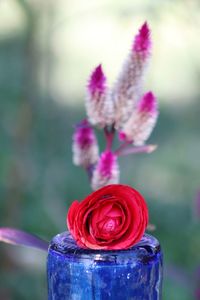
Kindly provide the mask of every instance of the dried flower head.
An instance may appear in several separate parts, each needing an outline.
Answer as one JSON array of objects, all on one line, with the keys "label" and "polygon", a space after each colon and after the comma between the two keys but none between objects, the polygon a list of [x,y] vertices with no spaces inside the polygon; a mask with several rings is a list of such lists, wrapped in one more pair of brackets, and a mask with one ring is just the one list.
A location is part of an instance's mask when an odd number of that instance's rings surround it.
[{"label": "dried flower head", "polygon": [[128,142],[132,142],[135,145],[143,145],[144,143],[149,137],[156,123],[158,115],[158,107],[156,98],[152,92],[148,92],[141,98],[127,123],[123,126],[122,130],[120,133],[120,139]]},{"label": "dried flower head", "polygon": [[93,129],[89,124],[87,120],[84,120],[78,124],[75,129],[75,131],[73,137],[73,160],[74,164],[78,166],[82,166],[86,168],[96,163],[98,159],[98,146],[96,137]]},{"label": "dried flower head", "polygon": [[106,151],[102,153],[97,164],[92,177],[92,181],[91,183],[93,190],[97,190],[99,188],[109,184],[114,184],[119,182],[119,168],[118,164],[117,157],[115,154],[110,151]]},{"label": "dried flower head", "polygon": [[150,55],[151,45],[150,30],[147,24],[148,23],[144,23],[135,38],[131,51],[124,64],[122,70],[114,87],[112,95],[114,103],[115,115],[115,125],[118,130],[129,118],[137,101],[141,97],[142,93],[143,79],[148,63]]}]

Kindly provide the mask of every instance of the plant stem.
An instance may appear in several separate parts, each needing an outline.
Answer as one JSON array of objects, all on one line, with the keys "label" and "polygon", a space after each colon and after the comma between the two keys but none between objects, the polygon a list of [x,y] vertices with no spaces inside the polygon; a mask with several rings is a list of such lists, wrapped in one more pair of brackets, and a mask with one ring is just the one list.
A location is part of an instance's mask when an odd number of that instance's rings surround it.
[{"label": "plant stem", "polygon": [[106,150],[109,151],[112,149],[112,146],[115,133],[115,129],[113,125],[112,126],[110,130],[109,129],[107,125],[104,129],[104,132],[106,140]]},{"label": "plant stem", "polygon": [[119,156],[120,156],[122,151],[126,149],[130,144],[130,143],[126,141],[127,142],[125,142],[118,147],[115,151],[114,153]]}]

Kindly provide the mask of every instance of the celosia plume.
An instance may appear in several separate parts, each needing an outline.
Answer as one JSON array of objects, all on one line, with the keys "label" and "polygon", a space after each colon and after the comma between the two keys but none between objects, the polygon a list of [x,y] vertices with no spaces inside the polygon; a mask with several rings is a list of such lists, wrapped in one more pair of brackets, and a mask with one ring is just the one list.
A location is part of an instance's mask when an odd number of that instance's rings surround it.
[{"label": "celosia plume", "polygon": [[137,53],[143,53],[143,55],[148,55],[150,51],[151,47],[150,31],[148,26],[147,22],[145,22],[140,29],[139,32],[136,36],[133,45],[133,51]]},{"label": "celosia plume", "polygon": [[148,23],[144,23],[135,38],[131,51],[124,64],[122,70],[116,83],[113,89],[113,97],[115,113],[115,120],[116,128],[119,129],[129,118],[131,114],[136,103],[141,96],[142,92],[143,79],[146,69],[150,55],[151,43],[150,34],[150,30],[147,24]]},{"label": "celosia plume", "polygon": [[101,65],[98,65],[92,73],[89,79],[89,81],[87,87],[86,109],[87,113],[89,122],[93,125],[96,125],[100,127],[104,127],[111,124],[110,120],[113,113],[113,109],[112,104],[110,100],[106,83],[106,76],[105,76]]},{"label": "celosia plume", "polygon": [[156,98],[152,92],[147,92],[141,99],[138,103],[130,118],[127,122],[123,127],[121,132],[120,133],[120,139],[128,142],[132,142],[135,145],[143,145],[144,143],[149,137],[156,123],[158,115],[158,107]]},{"label": "celosia plume", "polygon": [[98,159],[98,146],[96,137],[93,129],[89,124],[87,120],[83,120],[80,124],[78,124],[75,130],[73,137],[73,161],[75,165],[82,166],[86,168],[96,163]]},{"label": "celosia plume", "polygon": [[110,151],[106,151],[101,154],[101,155],[95,169],[92,177],[92,181],[91,183],[93,190],[95,190],[106,185],[110,184],[114,184],[119,182],[119,169],[118,165],[117,156],[113,153]]},{"label": "celosia plume", "polygon": [[101,100],[98,98],[105,92],[106,88],[106,78],[103,72],[102,67],[101,65],[100,65],[96,67],[94,71],[93,71],[89,80],[88,86],[88,90],[92,97],[93,95],[93,97],[97,96],[96,102],[97,101]]},{"label": "celosia plume", "polygon": [[[73,140],[73,159],[75,164],[83,166],[86,169],[89,176],[91,185],[94,190],[106,185],[119,182],[119,177],[118,156],[140,153],[150,153],[156,149],[157,145],[146,145],[145,142],[150,135],[156,123],[158,112],[157,102],[155,97],[152,92],[146,93],[142,98],[143,90],[143,78],[147,67],[151,52],[151,32],[146,21],[140,28],[132,44],[130,51],[117,80],[112,89],[108,89],[107,80],[101,65],[97,66],[90,75],[87,86],[86,108],[88,121],[84,121],[76,129]],[[98,150],[96,138],[92,129],[89,124],[102,128],[106,142],[105,149],[99,159],[98,157]],[[122,143],[115,149],[112,148],[117,130]]]}]

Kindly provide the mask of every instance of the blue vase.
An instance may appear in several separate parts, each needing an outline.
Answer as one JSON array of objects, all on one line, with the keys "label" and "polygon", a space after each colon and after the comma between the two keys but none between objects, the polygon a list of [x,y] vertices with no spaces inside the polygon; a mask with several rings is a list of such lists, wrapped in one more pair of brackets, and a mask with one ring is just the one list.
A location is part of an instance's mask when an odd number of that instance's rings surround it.
[{"label": "blue vase", "polygon": [[79,248],[68,231],[55,236],[51,242],[49,247],[47,264],[48,286],[48,300],[142,300],[157,300],[161,299],[162,278],[162,254],[159,243],[153,236],[148,235],[144,235],[141,241],[128,250],[122,250],[108,251],[84,249]]}]

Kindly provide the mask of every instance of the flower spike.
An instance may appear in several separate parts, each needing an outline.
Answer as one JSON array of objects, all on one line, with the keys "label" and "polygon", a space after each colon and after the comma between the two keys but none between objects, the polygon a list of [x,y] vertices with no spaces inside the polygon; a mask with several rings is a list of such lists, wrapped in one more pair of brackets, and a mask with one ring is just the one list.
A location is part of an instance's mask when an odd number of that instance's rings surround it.
[{"label": "flower spike", "polygon": [[110,151],[104,151],[101,155],[101,156],[98,162],[94,171],[91,183],[93,190],[97,190],[99,188],[109,184],[115,184],[119,182],[119,168],[116,155]]},{"label": "flower spike", "polygon": [[131,51],[124,64],[122,70],[114,87],[112,95],[114,103],[115,115],[115,125],[118,130],[123,125],[129,118],[134,108],[136,103],[142,94],[143,78],[146,71],[150,55],[151,43],[150,30],[147,24],[148,23],[144,23],[135,38]]},{"label": "flower spike", "polygon": [[128,142],[132,142],[135,145],[139,146],[144,144],[144,143],[149,137],[156,123],[158,115],[158,106],[156,98],[152,92],[147,92],[141,99],[138,103],[136,108],[133,112],[131,117],[123,127],[121,132],[120,133],[120,139]]},{"label": "flower spike", "polygon": [[[130,154],[145,153],[152,153],[158,146],[145,144],[155,125],[158,115],[158,110],[156,98],[152,92],[147,93],[143,96],[143,79],[150,57],[152,45],[151,36],[151,31],[146,21],[139,29],[132,43],[130,51],[116,82],[111,90],[107,85],[107,80],[101,64],[96,67],[92,72],[89,78],[87,86],[87,95],[85,103],[88,121],[83,121],[76,129],[73,138],[73,160],[75,164],[84,167],[88,174],[91,186],[95,190],[105,185],[119,182],[119,176],[118,157]],[[106,141],[106,146],[104,152],[98,158],[98,149],[96,137],[92,129],[89,124],[96,126],[103,130]],[[122,143],[113,151],[116,131]]]},{"label": "flower spike", "polygon": [[106,76],[105,76],[101,65],[98,65],[92,73],[89,80],[87,87],[86,109],[88,117],[89,122],[93,125],[97,125],[99,127],[105,127],[106,125],[110,125],[112,122],[113,108],[110,96],[109,96],[107,87],[106,82]]},{"label": "flower spike", "polygon": [[84,120],[78,124],[75,130],[73,137],[73,147],[72,145],[73,151],[73,160],[74,164],[78,166],[82,166],[86,168],[96,163],[98,159],[98,146],[96,137],[93,129],[89,124],[87,120]]}]

